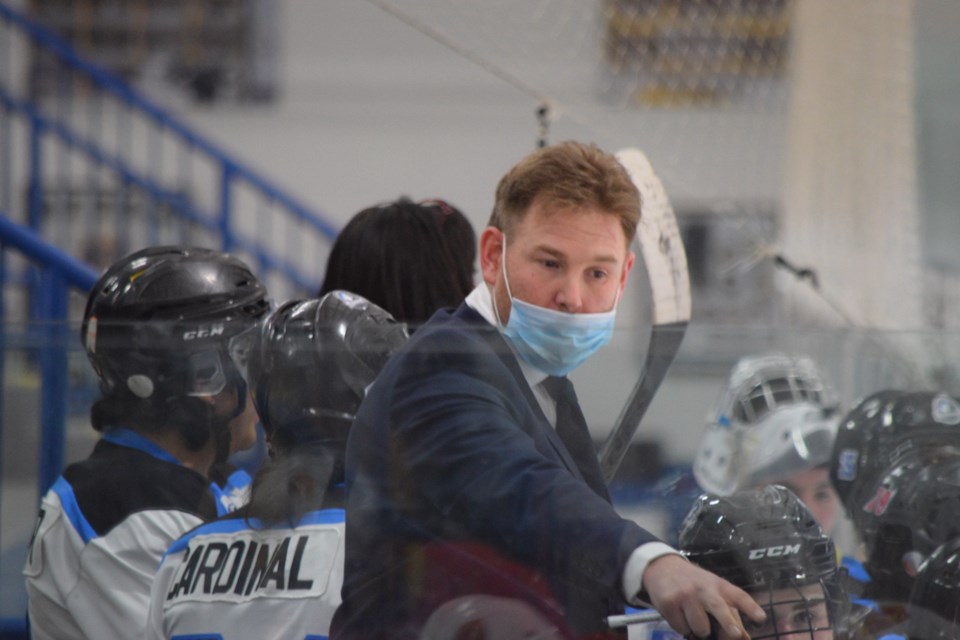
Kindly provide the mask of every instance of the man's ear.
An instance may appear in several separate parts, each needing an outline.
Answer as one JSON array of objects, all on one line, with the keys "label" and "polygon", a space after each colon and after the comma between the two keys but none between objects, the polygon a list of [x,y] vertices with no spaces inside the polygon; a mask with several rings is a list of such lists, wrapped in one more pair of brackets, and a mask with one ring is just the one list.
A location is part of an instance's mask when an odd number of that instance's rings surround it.
[{"label": "man's ear", "polygon": [[481,234],[479,246],[479,253],[481,272],[485,283],[491,286],[495,285],[502,271],[501,262],[503,258],[504,244],[504,233],[499,229],[487,226]]}]

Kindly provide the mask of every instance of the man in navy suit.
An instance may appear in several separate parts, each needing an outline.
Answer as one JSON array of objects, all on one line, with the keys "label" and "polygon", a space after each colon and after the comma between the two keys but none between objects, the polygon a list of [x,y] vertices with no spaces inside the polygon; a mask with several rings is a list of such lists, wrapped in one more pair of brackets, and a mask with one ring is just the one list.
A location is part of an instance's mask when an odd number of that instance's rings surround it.
[{"label": "man in navy suit", "polygon": [[[479,239],[483,281],[458,309],[438,311],[386,366],[359,410],[348,442],[346,556],[343,602],[333,621],[332,638],[414,638],[440,583],[447,589],[453,580],[435,578],[444,570],[432,560],[482,547],[525,569],[525,584],[511,586],[510,593],[537,593],[545,583],[574,636],[607,637],[604,617],[623,611],[624,603],[651,603],[678,632],[708,636],[713,616],[720,640],[747,638],[739,613],[762,623],[764,612],[743,590],[695,566],[633,522],[621,518],[612,507],[585,424],[565,375],[610,339],[617,305],[635,258],[630,249],[640,215],[639,193],[616,158],[592,145],[569,142],[542,149],[523,159],[500,180],[491,221]],[[489,590],[489,585],[470,584],[470,575],[457,575],[463,592]]]}]

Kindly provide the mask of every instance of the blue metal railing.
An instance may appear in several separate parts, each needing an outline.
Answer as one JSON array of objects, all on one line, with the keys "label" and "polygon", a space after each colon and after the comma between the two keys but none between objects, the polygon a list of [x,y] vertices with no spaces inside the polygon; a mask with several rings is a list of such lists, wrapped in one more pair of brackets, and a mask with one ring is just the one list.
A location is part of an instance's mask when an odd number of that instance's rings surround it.
[{"label": "blue metal railing", "polygon": [[[98,276],[93,269],[46,242],[30,229],[14,222],[0,210],[0,273],[6,270],[7,251],[14,250],[35,265],[39,269],[42,295],[40,307],[44,320],[40,325],[37,345],[40,383],[39,416],[41,446],[39,452],[38,495],[43,495],[56,479],[64,466],[64,433],[68,387],[67,371],[68,345],[70,341],[68,318],[69,289],[73,288],[85,292],[92,288]],[[25,638],[25,622],[23,618],[0,619],[0,638]],[[4,386],[6,346],[0,343],[0,389]],[[5,316],[3,296],[0,296],[0,318]],[[4,442],[3,423],[0,419],[0,445]]]},{"label": "blue metal railing", "polygon": [[[68,163],[62,157],[80,155],[98,171],[106,172],[121,190],[136,190],[155,207],[209,233],[224,250],[250,255],[266,281],[276,274],[285,294],[313,292],[319,287],[320,261],[313,256],[326,250],[338,231],[332,223],[217,146],[117,77],[89,61],[82,59],[67,42],[13,9],[0,2],[0,20],[21,35],[31,50],[53,57],[67,76],[57,83],[63,88],[54,97],[52,108],[32,95],[18,96],[13,79],[0,79],[0,104],[9,117],[20,117],[28,130],[28,167],[26,203],[20,209],[10,205],[11,195],[0,194],[0,206],[14,216],[22,208],[29,226],[50,239],[45,223],[53,207],[44,198],[51,171]],[[132,158],[133,119],[147,132],[147,154],[158,156],[160,148],[174,146],[179,150],[177,165],[187,165],[174,180],[162,178],[162,172],[139,168]],[[275,238],[278,226],[292,228],[286,239],[308,244],[291,251]],[[78,132],[77,115],[83,109],[96,123],[90,136]],[[193,177],[190,167],[194,159],[213,169],[207,179]],[[114,130],[104,126],[104,113],[112,112],[105,101],[115,104]],[[139,242],[124,242],[123,253],[154,242],[149,239]],[[258,204],[252,209],[239,205],[242,190]],[[82,81],[86,98],[78,100],[72,87]],[[104,138],[115,138],[118,151],[108,151]],[[46,143],[57,142],[53,159],[47,157]],[[202,206],[195,192],[205,192],[210,202]],[[7,175],[0,183],[10,190],[12,181]],[[156,226],[155,220],[143,225]]]},{"label": "blue metal railing", "polygon": [[[30,229],[14,222],[0,211],[0,245],[4,252],[0,259],[5,263],[7,250],[13,248],[36,265],[41,273],[43,322],[40,328],[44,335],[39,359],[40,379],[40,401],[41,451],[38,483],[41,496],[62,471],[64,458],[63,437],[67,389],[67,348],[70,338],[64,334],[68,327],[68,295],[71,287],[85,293],[92,288],[98,276],[90,267],[45,242]],[[5,314],[0,302],[0,318]],[[2,382],[3,369],[0,365],[0,382]]]}]

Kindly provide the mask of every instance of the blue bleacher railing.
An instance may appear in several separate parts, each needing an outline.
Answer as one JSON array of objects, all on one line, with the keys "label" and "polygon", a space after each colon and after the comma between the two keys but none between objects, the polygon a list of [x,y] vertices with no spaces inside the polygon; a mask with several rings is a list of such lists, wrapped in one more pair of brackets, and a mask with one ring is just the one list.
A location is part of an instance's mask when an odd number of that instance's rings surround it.
[{"label": "blue bleacher railing", "polygon": [[[15,223],[0,209],[0,273],[6,272],[7,252],[14,251],[38,267],[40,277],[42,296],[40,308],[44,321],[38,325],[38,355],[40,387],[40,442],[38,480],[38,495],[42,495],[56,479],[64,466],[64,434],[68,380],[67,375],[67,354],[72,335],[68,321],[68,297],[70,288],[85,292],[92,288],[99,275],[89,266],[47,243],[29,228]],[[22,617],[0,619],[0,639],[25,637],[25,622]],[[3,387],[6,343],[0,346],[0,387]],[[4,423],[0,419],[0,445],[4,442]],[[0,296],[0,317],[4,317],[3,296]],[[3,470],[0,464],[0,477]]]},{"label": "blue bleacher railing", "polygon": [[[176,118],[173,114],[99,66],[81,58],[67,42],[0,1],[0,21],[22,36],[28,52],[38,50],[57,59],[66,77],[59,81],[53,107],[28,95],[17,95],[14,80],[0,77],[0,103],[8,117],[21,117],[29,129],[26,218],[30,226],[48,238],[44,225],[44,189],[58,160],[44,157],[46,153],[86,157],[86,162],[112,175],[114,183],[137,190],[153,204],[160,204],[175,216],[208,230],[224,250],[250,255],[266,278],[275,273],[288,293],[314,292],[318,287],[321,261],[312,258],[310,249],[293,251],[276,240],[280,223],[292,228],[285,239],[302,243],[314,236],[314,244],[321,253],[338,232],[331,222]],[[191,157],[214,169],[202,188],[210,190],[208,201],[202,205],[186,191],[196,190],[198,183],[184,184],[189,174],[166,180],[133,162],[130,138],[135,137],[133,119],[149,133],[142,153],[156,155],[161,147],[175,145],[188,160],[176,159],[178,164],[190,164]],[[100,119],[89,136],[77,131],[78,113]],[[259,204],[252,210],[241,210],[239,192],[245,191]],[[116,104],[112,128],[103,122],[106,99]],[[116,137],[118,150],[113,152],[96,137]],[[17,211],[1,198],[0,205],[12,216]],[[45,151],[45,144],[52,139],[59,145],[51,151]],[[9,178],[0,182],[11,189]],[[140,247],[125,246],[126,251]],[[82,91],[75,86],[82,81]]]},{"label": "blue bleacher railing", "polygon": [[[42,496],[63,469],[63,428],[66,417],[65,412],[67,390],[66,361],[68,345],[72,337],[64,334],[68,327],[68,297],[70,287],[86,293],[92,288],[98,276],[90,267],[45,242],[30,229],[12,221],[0,210],[0,245],[4,249],[1,258],[5,263],[6,251],[14,248],[41,270],[43,322],[40,328],[44,335],[39,361],[40,376],[41,448],[40,454],[39,489]],[[0,421],[0,431],[4,427]]]}]

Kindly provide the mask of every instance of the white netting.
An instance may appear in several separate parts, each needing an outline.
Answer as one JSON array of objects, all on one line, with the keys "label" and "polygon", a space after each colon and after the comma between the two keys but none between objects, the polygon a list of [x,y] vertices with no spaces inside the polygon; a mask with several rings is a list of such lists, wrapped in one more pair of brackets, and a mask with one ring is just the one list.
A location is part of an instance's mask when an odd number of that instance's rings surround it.
[{"label": "white netting", "polygon": [[786,252],[802,263],[816,266],[820,290],[815,296],[811,287],[786,286],[790,316],[841,325],[882,329],[887,336],[871,340],[886,361],[908,372],[915,385],[932,379],[929,363],[938,351],[923,345],[912,332],[929,325],[924,316],[924,279],[920,241],[920,215],[917,189],[914,108],[913,3],[896,0],[842,1],[806,0],[798,3],[794,18],[795,32],[782,216],[782,243]]},{"label": "white netting", "polygon": [[[783,242],[787,252],[803,262],[817,265],[822,289],[841,303],[856,324],[891,329],[915,329],[922,326],[922,289],[913,102],[913,4],[899,0],[859,1],[805,0],[797,5],[793,54],[794,67],[783,202]],[[836,321],[835,312],[821,309],[808,295],[796,309],[812,309]]]},{"label": "white netting", "polygon": [[[788,49],[790,3],[780,0],[487,0],[367,0],[428,37],[439,42],[551,108],[550,142],[583,130],[604,148],[640,147],[648,154],[675,201],[740,201],[775,198],[778,191],[783,124],[786,111],[785,54]],[[536,126],[531,108],[531,132]]]},{"label": "white netting", "polygon": [[[765,322],[895,330],[924,328],[913,113],[913,1],[903,0],[687,0],[367,0],[377,7],[550,107],[549,141],[586,135],[609,150],[634,145],[644,150],[663,180],[680,219],[701,235],[703,254],[688,251],[694,278],[694,320]],[[770,307],[779,294],[772,273],[777,255],[798,269],[780,280],[786,310]],[[722,296],[696,290],[699,279],[722,284]],[[728,229],[741,229],[742,241],[730,244]]]}]

